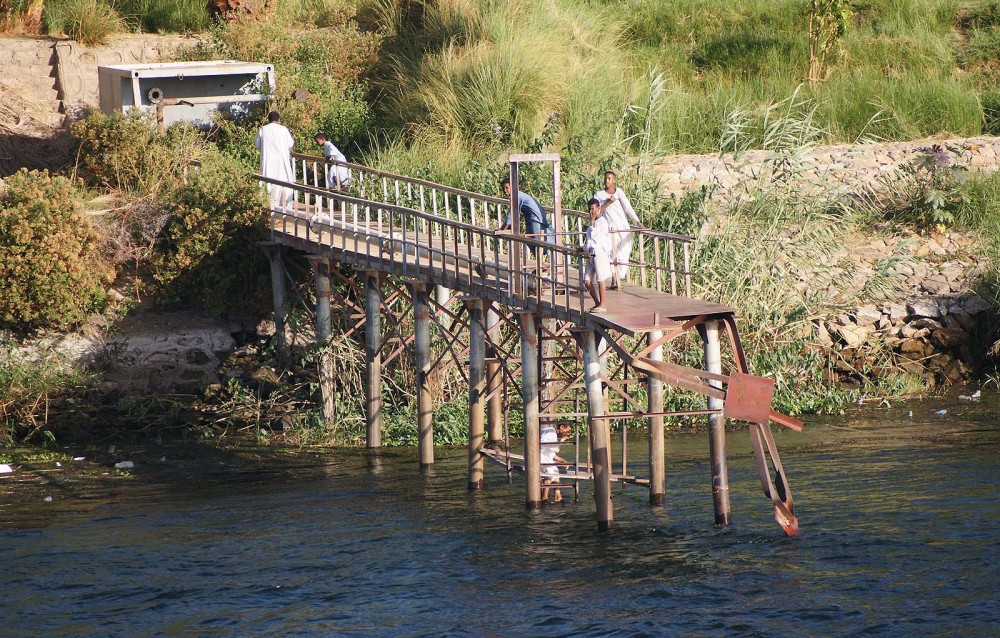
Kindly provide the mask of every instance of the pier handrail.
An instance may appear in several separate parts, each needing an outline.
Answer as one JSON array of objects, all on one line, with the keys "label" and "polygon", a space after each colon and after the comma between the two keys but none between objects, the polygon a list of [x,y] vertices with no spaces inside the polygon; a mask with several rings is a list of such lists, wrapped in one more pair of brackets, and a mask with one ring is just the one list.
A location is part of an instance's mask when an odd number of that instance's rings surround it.
[{"label": "pier handrail", "polygon": [[[466,190],[422,179],[401,175],[360,164],[327,159],[321,156],[302,153],[292,153],[297,169],[306,185],[318,187],[326,166],[344,166],[352,171],[350,188],[364,198],[378,197],[380,189],[383,200],[399,205],[405,203],[414,204],[411,208],[427,211],[429,198],[434,214],[464,222],[463,210],[468,210],[468,218],[475,226],[477,208],[481,210],[480,218],[485,226],[492,223],[499,227],[506,219],[509,203],[508,199]],[[653,230],[645,227],[632,226],[633,241],[638,244],[636,258],[629,263],[639,269],[638,284],[643,287],[677,295],[680,287],[678,278],[683,277],[682,294],[691,298],[691,263],[690,244],[694,239],[689,236]],[[562,209],[563,228],[555,232],[564,237],[575,237],[577,242],[582,241],[589,218],[587,213],[572,209]],[[369,189],[368,183],[381,184],[381,188]],[[546,212],[551,213],[553,207],[543,206]],[[462,197],[466,199],[467,205],[463,207]]]},{"label": "pier handrail", "polygon": [[[269,221],[272,237],[278,232],[344,253],[337,259],[363,269],[377,269],[442,285],[510,305],[532,310],[545,301],[561,314],[585,313],[587,294],[581,280],[590,256],[573,247],[556,246],[539,239],[484,228],[404,206],[360,198],[330,190],[253,175],[260,182],[288,189],[294,193],[295,205],[288,210],[269,210]],[[334,234],[344,238],[341,246],[333,240]]]}]

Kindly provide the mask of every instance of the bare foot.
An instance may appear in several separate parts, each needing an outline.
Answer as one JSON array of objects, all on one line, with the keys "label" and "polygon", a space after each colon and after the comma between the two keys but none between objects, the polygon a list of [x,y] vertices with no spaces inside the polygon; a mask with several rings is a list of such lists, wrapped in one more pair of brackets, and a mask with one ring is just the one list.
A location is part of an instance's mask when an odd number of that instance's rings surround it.
[{"label": "bare foot", "polygon": [[592,308],[590,312],[593,313],[604,313],[608,310],[605,306],[601,305],[600,306],[596,306]]}]

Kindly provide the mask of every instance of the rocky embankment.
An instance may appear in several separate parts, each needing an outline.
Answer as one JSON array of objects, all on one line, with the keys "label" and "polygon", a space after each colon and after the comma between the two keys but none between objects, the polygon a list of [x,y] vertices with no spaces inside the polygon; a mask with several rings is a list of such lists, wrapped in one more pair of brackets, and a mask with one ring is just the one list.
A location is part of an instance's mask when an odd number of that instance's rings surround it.
[{"label": "rocky embankment", "polygon": [[[843,312],[813,320],[814,337],[833,354],[839,380],[848,382],[898,369],[923,377],[930,383],[954,384],[967,382],[981,360],[995,330],[996,315],[991,303],[975,292],[980,272],[975,256],[975,239],[955,233],[944,233],[929,237],[913,236],[906,238],[879,239],[853,251],[858,264],[854,279],[863,285],[880,276],[895,292],[887,291],[883,301],[866,303]],[[801,286],[806,290],[812,277],[806,277]]]}]

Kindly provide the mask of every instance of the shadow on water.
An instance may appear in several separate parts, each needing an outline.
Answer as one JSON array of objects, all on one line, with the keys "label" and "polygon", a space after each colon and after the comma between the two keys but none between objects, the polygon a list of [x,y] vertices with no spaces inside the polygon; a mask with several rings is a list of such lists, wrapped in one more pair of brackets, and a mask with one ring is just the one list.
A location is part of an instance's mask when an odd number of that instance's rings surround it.
[{"label": "shadow on water", "polygon": [[[590,487],[584,484],[580,500],[526,512],[521,478],[509,486],[503,470],[488,468],[485,491],[467,493],[464,450],[440,450],[435,467],[419,471],[415,450],[229,450],[147,448],[129,478],[116,477],[106,462],[97,473],[66,479],[54,468],[38,462],[33,480],[0,478],[0,583],[6,595],[0,609],[5,635],[406,636],[754,635],[779,636],[989,635],[1000,620],[995,603],[1000,520],[996,475],[1000,406],[992,395],[977,405],[943,399],[861,411],[847,418],[811,420],[804,434],[776,431],[802,523],[802,536],[787,540],[776,526],[753,470],[747,433],[735,430],[728,440],[734,526],[713,528],[706,435],[672,434],[668,437],[667,508],[649,508],[643,489],[614,487],[615,529],[597,533]],[[641,472],[646,451],[637,434],[629,440],[629,465]]]}]

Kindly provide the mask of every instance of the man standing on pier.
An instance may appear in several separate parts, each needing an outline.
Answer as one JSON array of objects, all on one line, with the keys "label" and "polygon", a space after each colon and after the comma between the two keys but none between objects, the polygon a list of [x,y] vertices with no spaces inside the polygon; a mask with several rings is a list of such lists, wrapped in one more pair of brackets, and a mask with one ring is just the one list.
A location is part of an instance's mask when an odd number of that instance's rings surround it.
[{"label": "man standing on pier", "polygon": [[611,289],[617,289],[620,281],[627,279],[633,243],[630,222],[639,227],[640,221],[628,198],[622,190],[616,186],[616,174],[612,171],[606,171],[604,175],[604,189],[596,192],[594,196],[598,201],[612,229],[612,242],[613,246],[611,255],[613,274]]},{"label": "man standing on pier", "polygon": [[[290,152],[294,146],[294,140],[288,129],[279,123],[280,117],[278,111],[271,111],[268,116],[268,124],[260,128],[255,140],[255,146],[261,153],[260,169],[263,176],[273,179],[288,182],[294,182],[294,172],[292,165]],[[268,183],[267,188],[270,195],[271,205],[273,209],[284,211],[286,206],[290,206],[294,196],[294,189]]]}]

